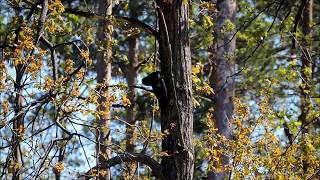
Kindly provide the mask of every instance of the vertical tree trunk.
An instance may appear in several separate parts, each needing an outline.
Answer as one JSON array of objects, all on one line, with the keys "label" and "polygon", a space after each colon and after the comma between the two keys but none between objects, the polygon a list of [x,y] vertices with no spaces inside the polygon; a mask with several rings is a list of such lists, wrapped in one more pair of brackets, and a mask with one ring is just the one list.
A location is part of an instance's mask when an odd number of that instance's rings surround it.
[{"label": "vertical tree trunk", "polygon": [[[139,35],[132,35],[134,36],[128,38],[128,55],[129,63],[127,67],[126,74],[126,78],[128,86],[128,98],[131,102],[130,106],[126,108],[126,116],[127,120],[126,131],[126,151],[132,153],[130,152],[134,152],[134,144],[132,141],[132,139],[134,135],[134,130],[135,130],[134,126],[136,122],[136,94],[134,86],[137,84],[137,77],[139,69],[138,67],[139,61],[138,63],[139,43]],[[139,11],[137,10],[138,6],[138,2],[134,1],[129,1],[130,18],[131,17],[136,19],[139,15]],[[127,166],[128,167],[126,171],[124,176],[133,177],[137,167],[134,162],[129,162]]]},{"label": "vertical tree trunk", "polygon": [[[135,130],[134,126],[136,122],[136,95],[135,88],[132,86],[136,85],[137,81],[138,65],[138,53],[139,47],[138,38],[136,37],[130,37],[128,41],[129,47],[128,57],[129,59],[129,63],[126,76],[127,81],[128,85],[128,98],[131,102],[130,106],[126,108],[127,123],[126,126],[126,151],[132,153],[130,152],[134,152],[134,145],[132,141],[132,138],[134,134],[134,130]],[[128,162],[128,168],[126,172],[126,173],[129,177],[133,177],[135,172],[136,167],[134,162],[130,162],[129,164]]]},{"label": "vertical tree trunk", "polygon": [[194,168],[194,159],[193,154],[194,148],[192,143],[193,121],[192,87],[191,76],[191,57],[189,37],[188,12],[188,2],[180,0],[173,1],[158,1],[160,8],[159,13],[159,30],[160,34],[159,43],[159,50],[161,62],[161,69],[167,88],[168,95],[166,103],[161,110],[161,129],[163,133],[170,133],[164,137],[162,144],[162,151],[168,154],[162,157],[162,163],[163,173],[166,178],[174,180],[187,179],[192,179]]},{"label": "vertical tree trunk", "polygon": [[[312,73],[309,74],[307,70],[308,68],[311,72],[312,71],[311,54],[311,40],[306,39],[302,43],[303,48],[301,49],[303,50],[301,59],[302,61],[301,73],[302,79],[302,83],[305,85],[301,87],[300,106],[301,113],[298,120],[302,122],[302,136],[304,140],[305,136],[305,135],[308,131],[306,125],[307,127],[308,121],[307,116],[310,111],[311,105],[310,98],[310,94],[312,79]],[[302,19],[301,23],[302,33],[306,36],[310,35],[313,18],[313,0],[304,0],[306,4],[302,15]],[[304,158],[303,163],[303,170],[304,174],[307,174],[308,166],[308,153],[305,149],[303,153]]]},{"label": "vertical tree trunk", "polygon": [[[219,11],[216,18],[216,22],[214,35],[215,41],[214,45],[211,51],[213,58],[211,59],[212,63],[212,73],[210,79],[211,86],[213,86],[215,92],[214,97],[214,114],[215,124],[218,129],[218,132],[228,138],[230,138],[231,134],[229,127],[229,118],[230,120],[232,115],[233,109],[233,105],[232,98],[234,97],[235,81],[235,77],[231,77],[235,72],[235,60],[234,55],[236,46],[236,42],[235,38],[231,39],[235,31],[228,32],[224,33],[221,32],[227,20],[230,20],[234,25],[236,22],[236,0],[218,0],[217,5],[218,11]],[[221,173],[215,173],[214,171],[208,174],[208,179],[222,179],[226,177],[228,173],[227,172]],[[219,164],[225,165],[229,163],[229,159],[226,155],[221,158],[222,162],[218,163]]]},{"label": "vertical tree trunk", "polygon": [[[109,95],[107,86],[110,84],[111,78],[111,61],[112,53],[111,44],[113,29],[111,22],[107,20],[98,20],[98,27],[97,36],[98,42],[103,50],[99,50],[97,54],[97,61],[96,65],[97,77],[97,81],[101,86],[99,90],[101,94],[100,98],[98,99],[99,103],[98,111],[104,112],[97,121],[99,128],[97,136],[99,142],[104,144],[108,144],[110,142],[110,138],[108,128],[109,128],[110,112],[111,105],[108,102]],[[98,3],[98,14],[104,14],[107,18],[107,16],[112,14],[112,0],[100,0],[96,3]],[[97,145],[97,148],[98,164],[102,164],[109,158],[111,153],[110,150],[103,146]],[[110,179],[110,172],[107,168],[102,170],[107,171],[106,175],[103,177],[99,177],[99,179]]]},{"label": "vertical tree trunk", "polygon": [[[126,108],[127,123],[126,128],[126,151],[132,153],[130,152],[134,152],[134,144],[132,141],[132,139],[134,135],[134,130],[135,130],[134,126],[136,122],[136,94],[135,89],[133,86],[137,84],[138,64],[139,64],[138,60],[139,46],[138,35],[132,35],[134,36],[128,38],[128,55],[129,63],[127,67],[127,71],[126,78],[128,86],[128,98],[131,102],[130,106]],[[139,17],[138,16],[138,12],[137,10],[138,6],[138,2],[134,1],[129,1],[130,15],[130,17],[135,18]],[[124,176],[133,177],[137,167],[134,162],[129,162],[127,166],[128,167],[126,171]]]},{"label": "vertical tree trunk", "polygon": [[137,76],[138,70],[137,65],[138,67],[138,53],[139,47],[138,38],[136,37],[131,37],[128,42],[129,46],[129,57],[128,55],[129,61],[129,65],[127,71],[127,75],[126,77],[129,88],[128,89],[128,99],[130,100],[131,104],[130,106],[126,108],[127,114],[127,121],[130,125],[126,125],[126,133],[127,137],[126,140],[127,140],[126,145],[126,149],[129,153],[134,151],[134,146],[132,142],[130,142],[130,140],[133,136],[134,129],[131,125],[135,125],[136,119],[136,103],[135,105],[136,99],[136,95],[135,88],[132,86],[136,85],[137,81]]},{"label": "vertical tree trunk", "polygon": [[[138,58],[139,48],[138,35],[132,35],[134,36],[128,38],[128,55],[129,63],[127,67],[127,68],[126,78],[129,89],[128,87],[128,99],[130,100],[131,104],[130,106],[126,108],[127,114],[127,121],[130,125],[126,125],[126,136],[127,134],[126,141],[126,148],[127,152],[133,152],[134,150],[134,146],[132,142],[130,142],[130,140],[133,136],[134,128],[133,130],[132,125],[134,125],[136,121],[136,95],[135,88],[131,86],[133,86],[137,84],[138,65]],[[135,18],[139,17],[135,10],[137,8],[137,2],[133,1],[129,2],[130,13],[130,17]]]}]

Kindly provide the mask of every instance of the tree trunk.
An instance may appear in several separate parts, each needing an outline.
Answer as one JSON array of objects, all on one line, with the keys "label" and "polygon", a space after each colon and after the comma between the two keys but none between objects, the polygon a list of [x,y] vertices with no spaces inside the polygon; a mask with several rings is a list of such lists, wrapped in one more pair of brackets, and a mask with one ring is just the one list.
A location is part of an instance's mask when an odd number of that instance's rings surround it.
[{"label": "tree trunk", "polygon": [[191,57],[189,37],[188,12],[188,3],[184,2],[181,0],[177,0],[169,2],[158,1],[160,8],[158,15],[159,15],[159,31],[160,35],[159,42],[159,49],[161,64],[161,72],[164,77],[168,92],[167,96],[167,100],[161,108],[161,127],[162,133],[169,132],[164,138],[162,144],[162,150],[165,154],[162,158],[162,163],[163,173],[166,178],[174,180],[187,179],[192,179],[194,168],[194,159],[193,154],[194,148],[192,143],[193,121],[192,87],[191,74]]},{"label": "tree trunk", "polygon": [[[126,107],[126,115],[127,119],[126,130],[126,152],[130,153],[134,152],[134,145],[132,141],[132,138],[134,134],[134,130],[135,130],[134,126],[136,122],[136,94],[135,89],[133,86],[137,84],[137,79],[138,67],[137,69],[138,61],[138,53],[139,47],[138,38],[136,37],[130,37],[128,44],[129,44],[129,53],[128,51],[129,65],[127,71],[127,75],[126,77],[128,85],[128,98],[131,102],[130,106]],[[136,167],[134,162],[132,162],[128,164],[128,169],[126,173],[131,177],[133,176],[135,171]]]},{"label": "tree trunk", "polygon": [[[218,0],[217,5],[218,11],[219,11],[216,18],[216,22],[214,35],[215,41],[213,48],[211,49],[212,57],[211,61],[212,63],[212,71],[210,79],[211,86],[213,87],[215,94],[213,95],[214,101],[214,111],[213,115],[215,120],[215,124],[218,129],[219,133],[227,138],[231,138],[231,133],[229,127],[229,118],[230,120],[233,112],[233,105],[232,98],[234,97],[235,81],[235,77],[233,77],[235,70],[235,59],[234,55],[236,46],[235,36],[232,40],[233,35],[235,32],[234,30],[230,32],[222,33],[221,31],[224,26],[226,21],[229,20],[234,24],[236,23],[236,0]],[[208,175],[208,179],[223,179],[227,177],[228,172],[219,173],[215,173],[214,170]],[[222,162],[213,164],[227,165],[229,162],[229,157],[222,155]]]},{"label": "tree trunk", "polygon": [[[137,99],[135,89],[134,87],[137,83],[137,77],[139,69],[138,67],[139,61],[138,62],[139,44],[139,35],[132,35],[134,36],[128,38],[128,55],[129,63],[126,70],[126,78],[128,86],[128,98],[131,102],[130,106],[126,107],[126,116],[127,120],[126,129],[126,152],[130,153],[134,152],[134,144],[132,141],[132,139],[134,135],[134,130],[135,130],[134,126],[136,122],[136,101]],[[134,1],[129,1],[130,15],[130,17],[134,18],[138,18],[139,14],[137,10],[138,6],[138,2]],[[133,177],[137,167],[135,162],[129,162],[127,165],[127,169],[124,176]]]},{"label": "tree trunk", "polygon": [[[309,114],[311,106],[312,106],[310,100],[310,94],[312,79],[312,75],[313,73],[308,74],[306,70],[307,69],[311,70],[312,72],[311,53],[311,40],[306,39],[302,43],[303,48],[302,49],[302,56],[301,58],[302,62],[301,73],[302,79],[302,83],[306,86],[301,86],[300,107],[301,113],[298,120],[302,122],[301,129],[302,127],[302,135],[303,139],[305,139],[305,135],[308,131],[307,127],[306,127],[308,123],[307,115]],[[302,3],[306,3],[305,6],[302,16],[301,26],[303,35],[305,36],[309,36],[311,32],[311,28],[313,19],[313,0],[303,0],[306,2],[300,2]],[[304,174],[307,174],[308,166],[308,152],[307,152],[304,147],[303,154],[304,158],[303,163],[303,170]]]},{"label": "tree trunk", "polygon": [[[110,112],[111,105],[109,103],[109,95],[107,86],[110,84],[111,78],[111,61],[112,53],[111,44],[113,29],[111,22],[107,20],[98,20],[98,28],[97,35],[98,43],[102,50],[98,50],[97,55],[96,72],[97,70],[97,82],[101,85],[99,88],[100,96],[98,100],[99,104],[98,110],[104,113],[97,120],[99,127],[97,134],[97,141],[101,143],[106,144],[110,143],[110,138],[108,128],[109,128]],[[98,0],[98,13],[107,16],[112,14],[112,0]],[[97,153],[98,160],[97,164],[103,164],[109,159],[111,154],[110,150],[103,146],[97,145],[96,149]],[[110,175],[110,171],[107,169],[99,169],[107,172],[105,176],[101,177],[100,175],[99,179],[111,179]]]},{"label": "tree trunk", "polygon": [[134,146],[132,142],[130,142],[131,137],[132,139],[134,128],[131,126],[135,125],[136,119],[136,103],[135,105],[136,100],[136,96],[135,89],[133,86],[137,84],[137,79],[138,67],[137,69],[138,61],[138,52],[139,46],[138,39],[137,37],[133,37],[129,39],[129,65],[127,71],[127,77],[126,77],[129,88],[128,89],[128,99],[130,100],[131,104],[130,106],[126,108],[127,112],[127,121],[130,125],[126,126],[127,130],[126,132],[127,136],[126,140],[127,140],[126,146],[126,150],[129,152],[133,152],[134,148]]}]

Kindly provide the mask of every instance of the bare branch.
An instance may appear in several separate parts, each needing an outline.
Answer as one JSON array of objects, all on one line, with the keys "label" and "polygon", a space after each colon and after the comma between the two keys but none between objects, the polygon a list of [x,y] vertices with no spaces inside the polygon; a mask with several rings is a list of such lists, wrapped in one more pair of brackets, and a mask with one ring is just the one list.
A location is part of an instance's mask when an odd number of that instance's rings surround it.
[{"label": "bare branch", "polygon": [[[158,32],[155,30],[150,26],[146,24],[135,18],[121,16],[117,15],[112,15],[117,19],[124,20],[129,22],[136,26],[141,28],[143,29],[150,34],[157,38],[159,37]],[[87,12],[75,9],[66,8],[64,12],[64,13],[68,13],[80,16],[91,18],[101,19],[105,19],[105,16],[97,14],[98,13]]]},{"label": "bare branch", "polygon": [[38,165],[38,169],[36,173],[35,178],[36,180],[41,174],[41,170],[44,164],[45,163],[48,156],[53,147],[57,142],[62,141],[69,141],[72,137],[73,136],[69,136],[69,137],[58,139],[53,140],[47,150],[39,166]]},{"label": "bare branch", "polygon": [[136,66],[135,65],[135,69],[138,69],[143,65],[148,62],[153,58],[157,59],[156,58],[155,53],[152,53],[149,57],[141,62]]},{"label": "bare branch", "polygon": [[85,179],[89,179],[94,178],[90,175],[92,172],[92,171],[96,170],[101,167],[107,169],[116,165],[126,162],[137,162],[142,163],[150,167],[154,176],[161,179],[164,179],[164,177],[162,173],[162,168],[160,164],[152,158],[144,154],[136,153],[126,153],[119,155],[108,160],[104,163],[102,164],[98,167],[94,167],[88,171],[88,172],[83,175],[82,175],[78,178],[85,177]]}]

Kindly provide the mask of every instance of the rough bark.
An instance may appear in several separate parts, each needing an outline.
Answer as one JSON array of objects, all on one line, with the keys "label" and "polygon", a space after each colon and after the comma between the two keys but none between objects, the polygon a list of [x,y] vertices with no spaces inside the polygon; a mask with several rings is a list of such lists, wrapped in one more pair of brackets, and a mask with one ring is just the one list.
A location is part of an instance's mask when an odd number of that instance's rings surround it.
[{"label": "rough bark", "polygon": [[[235,60],[234,56],[236,45],[236,41],[234,36],[233,38],[234,31],[223,33],[221,31],[224,26],[226,21],[230,20],[234,25],[236,21],[235,15],[236,15],[236,0],[218,0],[217,3],[218,13],[216,18],[216,23],[214,33],[215,42],[211,50],[212,55],[212,59],[210,59],[212,64],[212,73],[210,79],[211,86],[213,87],[215,94],[213,95],[214,101],[213,108],[214,106],[214,111],[213,115],[215,120],[215,124],[218,129],[218,132],[228,138],[230,138],[231,134],[229,126],[229,118],[230,120],[232,115],[233,109],[233,105],[232,98],[234,97],[235,81],[235,77],[233,76],[235,72]],[[208,174],[208,179],[222,179],[226,177],[228,173],[227,172],[221,173],[215,173],[214,171]],[[222,162],[217,164],[225,165],[229,163],[229,157],[222,155]]]},{"label": "rough bark", "polygon": [[[302,122],[302,137],[305,138],[305,135],[308,131],[307,127],[306,127],[308,123],[307,115],[309,114],[311,105],[309,92],[310,92],[311,88],[312,79],[311,74],[306,73],[305,69],[309,69],[312,70],[312,65],[311,61],[312,61],[310,53],[311,53],[311,45],[312,45],[310,40],[306,40],[301,44],[303,45],[302,50],[302,58],[301,56],[302,65],[301,69],[302,83],[306,85],[305,86],[301,87],[300,106],[301,113],[298,120]],[[302,14],[301,29],[304,36],[306,36],[310,35],[313,18],[313,0],[303,0],[305,4],[305,7]],[[304,174],[307,174],[308,166],[308,153],[305,149],[303,153],[304,158],[303,163],[303,170]]]},{"label": "rough bark", "polygon": [[[96,65],[97,77],[97,81],[101,86],[99,89],[101,95],[98,100],[100,104],[98,108],[99,111],[104,112],[97,121],[99,128],[97,132],[97,141],[101,143],[106,144],[110,143],[110,138],[108,128],[109,128],[110,112],[110,104],[108,103],[109,95],[107,86],[110,84],[111,78],[111,59],[112,53],[111,44],[113,28],[111,22],[107,20],[99,20],[98,23],[97,40],[103,50],[99,50],[97,54],[97,61]],[[100,0],[97,2],[98,6],[98,10],[99,14],[103,14],[107,16],[112,14],[112,0]],[[97,164],[102,164],[106,162],[110,157],[111,151],[104,146],[97,145],[96,149],[98,157],[98,161]],[[110,173],[108,169],[102,169],[108,173],[103,177],[99,177],[99,179],[110,179]]]},{"label": "rough bark", "polygon": [[164,176],[168,179],[176,180],[183,179],[192,179],[194,168],[194,159],[193,154],[194,148],[192,143],[193,121],[193,114],[191,74],[191,56],[188,30],[189,32],[188,17],[188,3],[183,3],[182,0],[168,2],[158,1],[159,8],[159,30],[160,34],[159,45],[159,49],[161,64],[161,71],[167,87],[168,93],[168,101],[161,109],[161,130],[163,133],[168,132],[170,133],[164,137],[162,144],[162,151],[167,153],[167,155],[163,156],[161,161]]}]

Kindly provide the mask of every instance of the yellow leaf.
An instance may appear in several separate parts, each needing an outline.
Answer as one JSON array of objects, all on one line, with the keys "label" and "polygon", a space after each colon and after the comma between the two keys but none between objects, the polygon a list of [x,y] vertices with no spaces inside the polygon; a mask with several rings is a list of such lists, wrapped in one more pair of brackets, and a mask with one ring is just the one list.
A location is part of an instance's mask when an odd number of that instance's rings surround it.
[{"label": "yellow leaf", "polygon": [[129,5],[130,4],[126,3],[125,4],[123,8],[125,11],[128,11]]},{"label": "yellow leaf", "polygon": [[204,28],[208,28],[212,26],[213,26],[212,18],[206,15],[204,17]]},{"label": "yellow leaf", "polygon": [[192,74],[196,75],[196,74],[200,73],[200,67],[198,66],[194,66],[192,69]]},{"label": "yellow leaf", "polygon": [[131,103],[129,99],[128,99],[126,95],[125,95],[123,96],[122,97],[122,101],[125,107],[126,106],[127,107],[131,105]]},{"label": "yellow leaf", "polygon": [[9,104],[7,100],[5,100],[2,104],[2,109],[4,113],[7,113],[9,110]]},{"label": "yellow leaf", "polygon": [[281,152],[280,148],[276,148],[275,153],[276,156],[278,156],[282,153]]},{"label": "yellow leaf", "polygon": [[53,167],[53,171],[58,174],[60,174],[64,169],[64,163],[62,162],[57,162]]},{"label": "yellow leaf", "polygon": [[200,82],[200,79],[197,77],[196,76],[192,76],[192,82],[196,84],[196,83]]}]

